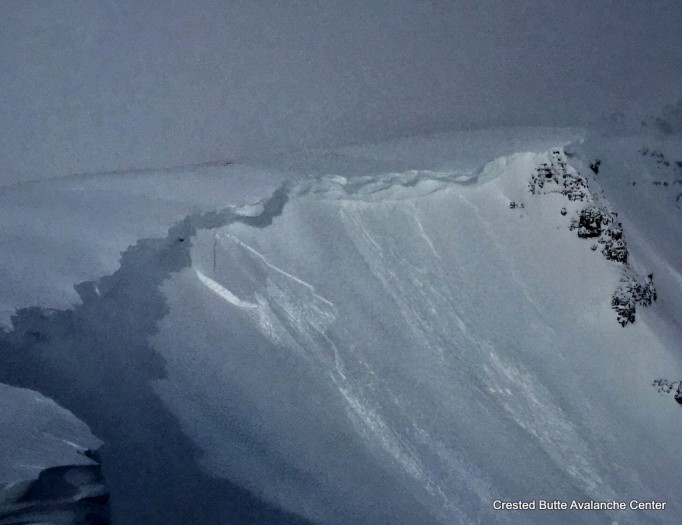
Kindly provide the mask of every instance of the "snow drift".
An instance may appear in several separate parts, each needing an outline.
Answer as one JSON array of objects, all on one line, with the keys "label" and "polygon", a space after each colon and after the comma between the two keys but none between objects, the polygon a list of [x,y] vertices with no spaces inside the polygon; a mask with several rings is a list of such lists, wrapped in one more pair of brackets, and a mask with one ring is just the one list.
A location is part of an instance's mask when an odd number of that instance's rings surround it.
[{"label": "snow drift", "polygon": [[85,424],[68,411],[36,392],[0,384],[0,513],[0,524],[36,524],[41,523],[78,524],[82,523],[103,525],[108,523],[108,494],[102,475],[96,452],[103,443],[93,436]]}]

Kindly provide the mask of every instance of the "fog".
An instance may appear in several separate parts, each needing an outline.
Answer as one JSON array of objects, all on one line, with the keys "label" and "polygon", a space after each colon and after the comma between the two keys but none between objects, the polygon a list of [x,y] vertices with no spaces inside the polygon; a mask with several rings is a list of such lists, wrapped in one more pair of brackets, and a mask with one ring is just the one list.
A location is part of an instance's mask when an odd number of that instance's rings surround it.
[{"label": "fog", "polygon": [[677,1],[535,1],[445,0],[299,1],[176,1],[58,2],[2,0],[0,12],[0,184],[95,171],[169,166],[219,160],[245,160],[276,152],[361,142],[454,129],[507,125],[582,125],[613,111],[652,111],[679,97],[682,80],[682,8]]}]

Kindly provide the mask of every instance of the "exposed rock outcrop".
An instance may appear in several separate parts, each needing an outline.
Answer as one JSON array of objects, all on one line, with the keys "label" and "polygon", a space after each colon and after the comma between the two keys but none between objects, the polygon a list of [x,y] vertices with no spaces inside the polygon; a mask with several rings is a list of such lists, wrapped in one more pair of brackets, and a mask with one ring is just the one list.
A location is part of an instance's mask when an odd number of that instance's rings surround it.
[{"label": "exposed rock outcrop", "polygon": [[[622,264],[622,275],[620,282],[611,299],[611,306],[616,312],[618,322],[623,326],[636,321],[636,306],[650,306],[657,297],[651,273],[646,280],[641,279],[628,263],[628,249],[624,237],[622,223],[617,220],[618,213],[612,210],[609,205],[601,201],[590,191],[588,179],[569,169],[561,151],[555,149],[550,156],[550,162],[541,164],[537,167],[529,182],[529,190],[533,195],[555,193],[563,195],[570,201],[578,201],[589,203],[578,211],[577,217],[571,218],[569,228],[577,233],[578,237],[585,239],[592,239],[596,241],[590,248],[595,251],[601,246],[601,252],[606,259]],[[593,172],[598,174],[600,162],[589,165]],[[568,215],[565,207],[560,210],[562,215]]]}]

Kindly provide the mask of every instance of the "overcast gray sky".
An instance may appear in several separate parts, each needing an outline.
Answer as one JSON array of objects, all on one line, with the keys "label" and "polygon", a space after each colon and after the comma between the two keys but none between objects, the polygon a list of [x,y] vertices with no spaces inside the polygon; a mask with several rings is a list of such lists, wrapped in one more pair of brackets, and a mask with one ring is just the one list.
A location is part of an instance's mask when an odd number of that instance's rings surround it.
[{"label": "overcast gray sky", "polygon": [[59,176],[74,172],[168,165],[253,156],[282,150],[381,139],[401,135],[476,126],[516,124],[581,124],[596,115],[620,109],[654,110],[682,95],[682,3],[678,0],[562,0],[460,0],[224,1],[212,0],[156,1],[144,0],[92,1],[0,0],[0,181]]}]

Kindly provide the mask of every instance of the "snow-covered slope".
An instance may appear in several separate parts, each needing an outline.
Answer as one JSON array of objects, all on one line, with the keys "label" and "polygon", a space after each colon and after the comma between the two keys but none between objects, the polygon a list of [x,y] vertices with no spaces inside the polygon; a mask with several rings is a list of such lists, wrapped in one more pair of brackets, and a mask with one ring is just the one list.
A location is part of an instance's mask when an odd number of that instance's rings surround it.
[{"label": "snow-covered slope", "polygon": [[[682,511],[676,474],[682,466],[675,437],[682,429],[679,404],[652,388],[653,379],[682,377],[678,266],[679,228],[675,203],[664,211],[656,199],[638,199],[621,188],[619,173],[643,177],[613,139],[601,147],[590,141],[565,146],[579,136],[548,130],[432,137],[326,152],[302,160],[280,158],[282,171],[302,175],[281,185],[269,198],[243,206],[204,205],[156,237],[140,240],[124,252],[115,273],[78,285],[81,302],[67,310],[22,309],[12,318],[12,330],[0,335],[0,380],[37,388],[77,414],[108,444],[102,450],[114,518],[123,522],[172,525],[209,522],[328,523],[671,523]],[[663,501],[665,511],[495,511],[493,501],[541,500]],[[632,299],[636,315],[623,324],[618,308]],[[599,175],[587,166],[596,159],[599,150]]]},{"label": "snow-covered slope", "polygon": [[[653,330],[657,323],[644,314],[624,330],[610,304],[624,271],[622,263],[609,260],[571,229],[571,219],[596,198],[589,193],[582,202],[556,192],[530,194],[529,182],[540,166],[564,161],[561,151],[507,155],[487,165],[476,179],[446,174],[412,172],[355,179],[331,176],[292,185],[284,212],[265,229],[238,222],[197,234],[191,265],[163,285],[171,307],[152,343],[167,362],[168,377],[156,387],[207,454],[203,462],[212,472],[255,485],[269,497],[317,521],[329,523],[351,521],[351,509],[367,523],[377,519],[375,504],[399,517],[414,501],[393,502],[377,489],[383,481],[364,472],[356,439],[379,466],[418,502],[423,522],[578,523],[667,523],[681,512],[675,474],[681,466],[675,437],[682,429],[678,406],[659,397],[650,385],[655,376],[679,372],[682,358],[676,345]],[[492,510],[494,500],[662,500],[668,503],[666,512],[503,513]],[[226,432],[236,417],[243,430],[226,445],[212,437]],[[358,485],[386,498],[368,499]],[[661,290],[661,295],[679,294],[680,287]],[[247,444],[267,439],[255,452]]]},{"label": "snow-covered slope", "polygon": [[107,493],[95,452],[102,446],[102,442],[93,436],[86,425],[71,413],[35,391],[0,384],[0,470],[0,524],[103,524],[108,523]]}]

